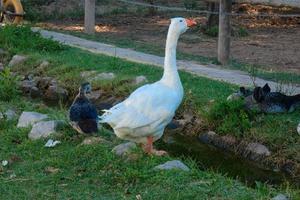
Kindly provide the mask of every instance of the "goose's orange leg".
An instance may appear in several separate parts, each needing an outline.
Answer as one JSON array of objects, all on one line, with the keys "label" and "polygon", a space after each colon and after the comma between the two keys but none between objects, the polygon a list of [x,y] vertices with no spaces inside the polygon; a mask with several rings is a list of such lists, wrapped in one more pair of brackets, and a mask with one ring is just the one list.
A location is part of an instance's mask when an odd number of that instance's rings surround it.
[{"label": "goose's orange leg", "polygon": [[147,138],[147,143],[148,144],[144,145],[143,146],[144,151],[148,154],[157,155],[155,156],[160,156],[167,155],[167,152],[165,151],[159,150],[155,150],[153,147],[153,138],[154,137],[150,136],[148,137]]}]

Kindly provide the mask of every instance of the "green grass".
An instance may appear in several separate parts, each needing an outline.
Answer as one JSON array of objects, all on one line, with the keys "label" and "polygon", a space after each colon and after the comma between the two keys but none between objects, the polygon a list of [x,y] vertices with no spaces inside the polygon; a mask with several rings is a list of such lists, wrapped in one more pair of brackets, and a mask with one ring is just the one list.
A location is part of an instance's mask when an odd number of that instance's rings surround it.
[{"label": "green grass", "polygon": [[[117,38],[112,36],[96,34],[97,35],[89,35],[81,32],[67,31],[58,30],[54,29],[53,31],[56,31],[69,34],[91,40],[115,45],[119,47],[129,48],[146,53],[154,54],[155,55],[164,56],[164,46],[156,45],[145,42],[138,41],[128,38]],[[252,75],[253,69],[255,69],[255,76],[268,80],[284,83],[300,84],[300,76],[296,74],[287,72],[279,71],[270,71],[265,69],[259,65],[253,65],[245,63],[232,59],[228,65],[223,67],[230,69],[245,71]],[[183,60],[195,61],[201,64],[214,64],[219,65],[217,58],[213,57],[208,57],[196,55],[191,54],[182,52],[179,49],[177,53],[177,58]],[[244,33],[244,29],[239,29],[236,34],[244,36],[247,33]],[[216,34],[213,29],[207,34]]]},{"label": "green grass", "polygon": [[[202,171],[198,169],[193,161],[183,158],[184,162],[191,168],[190,172],[173,171],[163,172],[154,171],[153,167],[173,158],[168,157],[152,157],[144,155],[138,148],[130,158],[121,158],[114,155],[111,150],[120,141],[109,133],[101,131],[99,135],[108,141],[99,145],[84,146],[80,145],[84,138],[68,127],[64,127],[54,138],[63,142],[52,149],[43,147],[47,140],[30,141],[27,136],[29,128],[16,128],[17,119],[10,121],[0,121],[1,135],[0,144],[1,148],[0,155],[1,160],[9,160],[9,166],[0,167],[0,199],[134,199],[139,193],[143,199],[240,199],[244,200],[261,199],[267,199],[276,194],[276,190],[258,183],[255,188],[247,188],[240,183],[210,171]],[[19,113],[23,110],[50,113],[50,119],[66,119],[66,109],[50,108],[39,102],[30,102],[26,99],[19,97],[9,103],[0,101],[0,107],[14,107]],[[50,167],[58,169],[58,173],[46,171]],[[10,178],[11,174],[15,174],[16,178]],[[294,192],[286,190],[290,195]]]},{"label": "green grass", "polygon": [[[16,162],[0,171],[0,199],[8,196],[12,199],[40,198],[47,199],[91,199],[95,198],[110,199],[135,199],[135,195],[140,194],[145,199],[267,199],[274,194],[274,190],[260,184],[254,189],[250,189],[237,182],[210,171],[206,172],[198,170],[195,164],[188,159],[182,158],[192,169],[191,173],[177,172],[153,172],[152,167],[171,158],[158,158],[145,156],[137,150],[138,159],[134,161],[127,161],[116,157],[110,152],[113,146],[121,141],[102,131],[98,134],[110,141],[108,144],[85,147],[78,146],[83,139],[68,127],[64,127],[59,138],[63,143],[52,150],[43,148],[44,140],[34,141],[27,140],[28,129],[16,129],[16,120],[12,122],[0,122],[0,159],[8,159],[15,155],[21,158],[21,162]],[[93,83],[93,88],[100,88],[122,97],[127,96],[136,86],[124,84],[124,80],[129,80],[138,75],[145,75],[152,82],[160,78],[162,73],[160,68],[135,63],[102,55],[96,55],[79,49],[54,45],[51,41],[39,38],[39,36],[26,31],[30,28],[5,27],[0,30],[0,39],[4,34],[8,39],[0,41],[0,46],[6,45],[5,48],[9,50],[11,57],[14,53],[25,54],[30,58],[25,64],[12,68],[12,70],[22,74],[34,74],[40,76],[51,76],[57,78],[62,86],[66,87],[74,97],[80,83],[84,81],[80,76],[80,72],[88,70],[95,70],[99,72],[114,72],[118,78],[112,82],[106,81]],[[274,154],[300,162],[300,149],[299,145],[300,140],[295,129],[298,122],[299,110],[291,114],[273,115],[257,115],[251,122],[250,130],[243,132],[241,137],[247,140],[253,140],[263,142],[269,146]],[[205,123],[210,108],[221,102],[238,87],[229,84],[195,76],[184,72],[180,72],[185,91],[185,100],[178,112],[181,112],[185,109],[192,109],[198,116],[203,118]],[[16,95],[8,101],[1,100],[0,111],[8,107],[14,107],[20,112],[24,110],[32,110],[50,114],[53,119],[65,119],[66,111],[65,107],[50,108],[39,102],[33,102]],[[57,174],[47,174],[44,169],[49,166],[61,169]],[[51,65],[46,69],[38,67],[42,60],[48,60]],[[43,50],[32,48],[27,48],[23,38],[27,38],[28,47],[41,45]],[[18,175],[15,179],[8,179],[11,173]],[[297,196],[297,191],[287,191]],[[21,145],[15,142],[21,140]],[[14,35],[21,34],[20,38]],[[22,37],[22,33],[27,35]],[[9,38],[13,38],[10,42]]]}]

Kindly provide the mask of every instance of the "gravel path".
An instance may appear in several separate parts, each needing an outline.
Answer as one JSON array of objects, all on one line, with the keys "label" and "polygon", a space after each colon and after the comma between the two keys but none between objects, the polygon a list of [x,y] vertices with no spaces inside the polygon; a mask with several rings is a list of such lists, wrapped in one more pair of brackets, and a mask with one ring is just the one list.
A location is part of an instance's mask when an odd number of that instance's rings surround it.
[{"label": "gravel path", "polygon": [[[92,41],[69,35],[50,31],[43,30],[38,28],[33,28],[34,31],[40,30],[42,36],[46,38],[50,38],[65,44],[86,50],[95,53],[106,54],[104,55],[114,56],[135,62],[163,67],[164,58],[159,56],[143,53],[129,49],[121,48],[112,45],[108,45],[103,43]],[[178,60],[177,63],[179,69],[187,72],[212,79],[226,82],[242,86],[252,86],[253,84],[251,77],[247,73],[239,71],[218,68],[214,66],[206,66],[202,65],[189,61]],[[300,93],[300,86],[282,85],[272,81],[267,81],[256,77],[256,84],[262,86],[267,82],[270,86],[273,91],[277,90],[279,88],[286,92],[290,94]]]}]

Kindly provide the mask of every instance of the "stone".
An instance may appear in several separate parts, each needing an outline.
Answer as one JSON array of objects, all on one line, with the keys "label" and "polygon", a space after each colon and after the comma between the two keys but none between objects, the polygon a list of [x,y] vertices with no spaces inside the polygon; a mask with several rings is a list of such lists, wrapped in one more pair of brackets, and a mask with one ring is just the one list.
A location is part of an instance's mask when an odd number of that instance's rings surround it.
[{"label": "stone", "polygon": [[36,85],[36,84],[34,80],[24,80],[20,83],[20,87],[23,93],[24,94],[28,94],[30,93],[32,88],[37,86]]},{"label": "stone", "polygon": [[49,86],[51,82],[53,79],[54,78],[48,77],[38,77],[35,79],[37,83],[37,87],[42,90],[46,90]]},{"label": "stone", "polygon": [[80,73],[80,76],[83,78],[88,78],[96,74],[98,72],[94,70],[90,71],[84,71]]},{"label": "stone", "polygon": [[42,96],[42,94],[40,90],[39,91],[39,87],[38,89],[35,85],[34,87],[30,88],[30,92],[28,93],[30,93],[30,97],[34,98],[38,98]]},{"label": "stone", "polygon": [[271,200],[289,200],[289,199],[286,195],[280,194],[278,194],[278,195],[272,198]]},{"label": "stone", "polygon": [[135,84],[137,85],[148,82],[148,80],[145,76],[141,75],[142,76],[137,76],[135,79]]},{"label": "stone", "polygon": [[232,94],[227,97],[227,101],[233,101],[238,100],[242,98],[242,95],[239,93],[234,93]]},{"label": "stone", "polygon": [[107,142],[106,140],[100,137],[89,137],[85,138],[81,144],[82,145],[93,145],[98,144],[103,142]]},{"label": "stone", "polygon": [[42,61],[42,63],[38,66],[41,68],[46,68],[51,64],[47,61],[46,60]]},{"label": "stone", "polygon": [[117,146],[113,148],[112,153],[113,151],[116,155],[120,156],[123,156],[130,153],[135,147],[136,149],[136,144],[132,142],[127,142],[129,143],[125,143],[118,145]]},{"label": "stone", "polygon": [[213,143],[211,142],[217,137],[219,136],[215,133],[216,132],[210,131],[209,132],[199,135],[199,140],[204,143],[207,144]]},{"label": "stone", "polygon": [[185,164],[178,160],[175,160],[171,161],[167,161],[166,163],[159,165],[153,168],[156,170],[170,170],[175,169],[184,171],[188,171],[190,170]]},{"label": "stone", "polygon": [[65,89],[57,85],[51,85],[46,91],[44,95],[44,98],[51,101],[56,101],[63,100],[61,101],[67,100],[68,96],[68,91]]},{"label": "stone", "polygon": [[51,134],[55,133],[59,125],[60,123],[61,125],[61,121],[55,120],[51,120],[53,121],[41,121],[34,124],[31,131],[30,132],[28,136],[30,139],[34,140],[42,138],[46,138],[50,136]]},{"label": "stone", "polygon": [[4,49],[0,48],[0,55],[3,56],[7,54],[8,54]]},{"label": "stone", "polygon": [[115,78],[116,77],[114,73],[101,73],[99,74],[98,74],[95,76],[89,79],[89,81],[93,81],[106,80],[111,80]]},{"label": "stone", "polygon": [[297,131],[300,136],[300,122],[297,127]]},{"label": "stone", "polygon": [[101,90],[98,90],[94,91],[90,91],[92,92],[86,95],[89,100],[94,101],[100,98],[101,94]]},{"label": "stone", "polygon": [[255,156],[263,157],[270,156],[271,154],[270,150],[264,145],[263,145],[259,143],[249,143],[246,148],[246,152],[251,154],[253,154],[249,156],[254,157],[252,156],[257,157]]},{"label": "stone", "polygon": [[5,68],[4,67],[3,63],[0,62],[0,72],[4,71]]},{"label": "stone", "polygon": [[8,120],[13,120],[17,115],[15,111],[11,109],[8,109],[4,114],[5,118]]},{"label": "stone", "polygon": [[23,112],[20,117],[18,122],[17,127],[27,127],[32,125],[40,121],[44,120],[48,118],[48,115],[35,112]]},{"label": "stone", "polygon": [[23,63],[27,60],[27,57],[26,56],[17,55],[13,56],[13,57],[9,63],[8,66],[11,67],[22,64]]}]

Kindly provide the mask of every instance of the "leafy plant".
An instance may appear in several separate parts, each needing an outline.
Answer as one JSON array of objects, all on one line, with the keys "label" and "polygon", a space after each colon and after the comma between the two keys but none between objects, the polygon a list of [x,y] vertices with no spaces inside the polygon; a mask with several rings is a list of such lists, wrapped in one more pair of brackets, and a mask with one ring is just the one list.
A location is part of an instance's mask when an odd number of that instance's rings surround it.
[{"label": "leafy plant", "polygon": [[251,118],[253,117],[253,113],[251,113],[244,108],[244,102],[240,100],[236,101],[224,101],[216,104],[210,111],[208,115],[209,122],[213,125],[217,132],[221,134],[232,134],[238,137],[242,136],[245,132],[249,131],[249,130],[251,126]]},{"label": "leafy plant", "polygon": [[213,26],[209,28],[208,27],[205,31],[205,35],[206,34],[209,36],[213,37],[217,37],[218,36],[219,28],[218,26]]},{"label": "leafy plant", "polygon": [[3,101],[9,101],[19,95],[20,91],[19,92],[17,78],[10,73],[9,69],[5,69],[4,71],[0,73],[0,99]]}]

